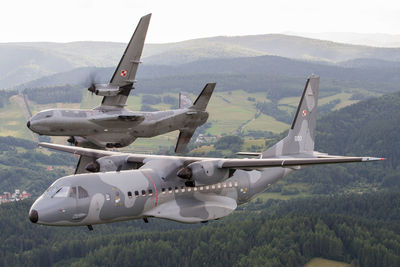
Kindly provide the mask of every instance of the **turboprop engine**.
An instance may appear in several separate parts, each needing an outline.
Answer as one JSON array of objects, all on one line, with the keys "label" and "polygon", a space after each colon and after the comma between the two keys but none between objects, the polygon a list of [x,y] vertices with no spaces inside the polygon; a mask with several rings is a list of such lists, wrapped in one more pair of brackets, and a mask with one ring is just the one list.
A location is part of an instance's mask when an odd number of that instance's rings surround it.
[{"label": "turboprop engine", "polygon": [[117,86],[113,86],[108,84],[93,84],[87,89],[91,92],[101,96],[114,96],[118,95],[121,91],[121,88]]},{"label": "turboprop engine", "polygon": [[194,182],[197,185],[207,185],[214,184],[229,178],[229,169],[221,168],[218,167],[218,161],[202,161],[200,162],[194,162],[183,168],[178,171],[177,176],[183,179]]},{"label": "turboprop engine", "polygon": [[123,170],[132,169],[136,168],[136,166],[132,166],[132,163],[127,162],[128,156],[124,155],[120,155],[122,156],[107,156],[99,158],[93,162],[88,164],[85,169],[90,172],[103,172],[118,171]]}]

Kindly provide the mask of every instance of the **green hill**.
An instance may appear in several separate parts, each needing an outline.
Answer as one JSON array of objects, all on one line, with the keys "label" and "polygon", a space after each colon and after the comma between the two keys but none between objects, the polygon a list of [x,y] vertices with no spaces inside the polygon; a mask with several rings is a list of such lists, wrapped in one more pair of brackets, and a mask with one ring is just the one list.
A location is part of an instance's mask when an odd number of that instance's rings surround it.
[{"label": "green hill", "polygon": [[[259,35],[230,37],[216,37],[197,39],[174,43],[158,44],[146,44],[143,55],[143,60],[146,64],[155,65],[178,65],[201,60],[246,57],[253,57],[265,55],[271,55],[300,60],[319,61],[330,63],[337,63],[362,58],[389,61],[400,61],[400,48],[380,48],[336,43],[332,42],[278,34]],[[6,43],[0,44],[0,55],[3,60],[0,63],[0,88],[9,88],[48,75],[71,70],[75,68],[92,66],[103,67],[116,66],[125,46],[123,43],[101,42],[73,42],[71,43]]]}]

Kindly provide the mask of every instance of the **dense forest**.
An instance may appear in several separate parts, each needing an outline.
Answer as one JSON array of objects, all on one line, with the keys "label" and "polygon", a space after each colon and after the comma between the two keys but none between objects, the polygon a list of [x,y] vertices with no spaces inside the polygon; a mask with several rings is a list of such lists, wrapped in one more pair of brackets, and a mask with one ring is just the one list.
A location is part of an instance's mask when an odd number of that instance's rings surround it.
[{"label": "dense forest", "polygon": [[0,265],[5,266],[133,266],[212,266],[300,266],[316,256],[351,263],[355,266],[400,266],[400,193],[386,193],[339,195],[331,197],[320,197],[287,201],[256,201],[241,207],[232,215],[207,224],[188,225],[155,219],[146,224],[141,221],[132,221],[95,226],[91,233],[84,227],[53,227],[36,225],[29,222],[27,214],[31,201],[25,201],[0,205],[1,228]]}]

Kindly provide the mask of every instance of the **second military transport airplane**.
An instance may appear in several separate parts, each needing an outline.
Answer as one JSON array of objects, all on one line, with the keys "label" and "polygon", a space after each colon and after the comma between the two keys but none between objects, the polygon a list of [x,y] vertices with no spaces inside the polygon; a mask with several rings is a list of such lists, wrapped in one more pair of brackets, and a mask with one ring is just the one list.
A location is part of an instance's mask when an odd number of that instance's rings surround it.
[{"label": "second military transport airplane", "polygon": [[183,153],[197,127],[205,123],[209,117],[206,108],[215,87],[215,83],[208,83],[198,97],[194,104],[182,95],[179,100],[179,109],[175,110],[152,112],[134,112],[124,108],[127,99],[135,81],[136,72],[139,65],[151,14],[142,17],[111,79],[109,84],[93,84],[88,90],[100,96],[104,96],[101,105],[91,110],[78,110],[54,109],[41,111],[30,119],[26,124],[29,129],[41,135],[58,136],[72,136],[67,140],[77,146],[101,148],[108,148],[129,146],[137,137],[152,137],[176,130],[180,130],[175,152]]},{"label": "second military transport airplane", "polygon": [[29,219],[34,223],[58,226],[87,226],[92,231],[92,225],[134,219],[144,219],[146,223],[149,217],[161,218],[186,223],[194,223],[217,219],[228,215],[239,205],[247,202],[291,172],[308,165],[353,162],[367,162],[381,160],[381,158],[332,156],[314,151],[314,143],[319,81],[319,77],[311,76],[307,82],[287,137],[259,155],[258,159],[203,158],[133,154],[66,146],[46,143],[41,143],[40,146],[81,155],[75,174],[58,179],[35,201],[29,212]]}]

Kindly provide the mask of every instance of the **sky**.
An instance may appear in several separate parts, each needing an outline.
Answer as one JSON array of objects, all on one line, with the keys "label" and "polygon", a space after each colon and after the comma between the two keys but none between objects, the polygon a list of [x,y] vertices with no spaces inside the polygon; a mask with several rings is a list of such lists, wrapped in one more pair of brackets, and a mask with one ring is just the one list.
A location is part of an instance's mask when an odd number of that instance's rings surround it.
[{"label": "sky", "polygon": [[400,34],[400,1],[337,0],[333,1],[315,0],[258,0],[195,0],[75,0],[2,0],[0,4],[0,42],[36,42],[41,41],[60,42],[83,41],[99,41],[128,42],[141,16],[152,13],[152,18],[146,41],[150,43],[159,43],[174,42],[197,38],[216,36],[231,36],[291,32],[317,33],[322,32],[344,32]]}]

